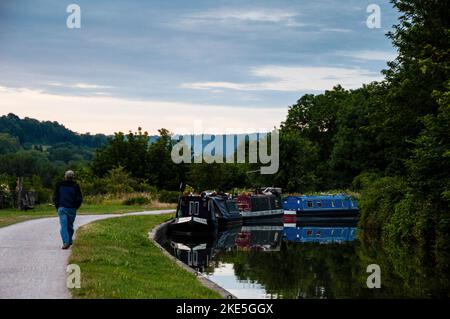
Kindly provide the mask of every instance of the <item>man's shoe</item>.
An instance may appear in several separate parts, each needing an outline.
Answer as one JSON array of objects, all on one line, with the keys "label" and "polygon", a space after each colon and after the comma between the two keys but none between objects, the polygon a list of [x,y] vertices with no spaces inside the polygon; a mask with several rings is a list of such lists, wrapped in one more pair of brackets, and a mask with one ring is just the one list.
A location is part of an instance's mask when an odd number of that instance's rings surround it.
[{"label": "man's shoe", "polygon": [[62,249],[64,250],[66,250],[72,245],[68,244],[63,244]]}]

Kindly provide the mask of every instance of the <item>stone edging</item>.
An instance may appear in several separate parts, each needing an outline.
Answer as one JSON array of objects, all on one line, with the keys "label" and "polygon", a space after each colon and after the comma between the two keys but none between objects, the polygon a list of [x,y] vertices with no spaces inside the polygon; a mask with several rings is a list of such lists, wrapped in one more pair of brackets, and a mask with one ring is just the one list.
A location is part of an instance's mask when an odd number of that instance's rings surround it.
[{"label": "stone edging", "polygon": [[157,241],[160,237],[161,238],[167,229],[168,225],[171,221],[171,220],[158,225],[149,232],[149,238],[153,243],[157,247],[163,252],[163,254],[175,262],[179,266],[190,273],[196,276],[200,283],[206,287],[219,293],[223,298],[228,299],[237,299],[237,297],[233,295],[229,292],[223,288],[207,278],[207,277],[188,266],[173,256],[162,247]]}]

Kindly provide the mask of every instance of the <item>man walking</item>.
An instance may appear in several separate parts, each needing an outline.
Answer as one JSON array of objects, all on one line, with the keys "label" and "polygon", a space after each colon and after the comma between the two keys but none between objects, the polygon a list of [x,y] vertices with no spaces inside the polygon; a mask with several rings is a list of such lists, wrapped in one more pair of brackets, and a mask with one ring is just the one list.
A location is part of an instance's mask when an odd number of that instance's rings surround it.
[{"label": "man walking", "polygon": [[74,232],[73,226],[76,215],[76,210],[81,206],[83,199],[79,185],[74,181],[75,175],[73,171],[70,170],[65,173],[65,179],[57,184],[53,198],[53,201],[58,213],[61,227],[60,231],[63,243],[62,249],[68,249],[72,244],[72,239]]}]

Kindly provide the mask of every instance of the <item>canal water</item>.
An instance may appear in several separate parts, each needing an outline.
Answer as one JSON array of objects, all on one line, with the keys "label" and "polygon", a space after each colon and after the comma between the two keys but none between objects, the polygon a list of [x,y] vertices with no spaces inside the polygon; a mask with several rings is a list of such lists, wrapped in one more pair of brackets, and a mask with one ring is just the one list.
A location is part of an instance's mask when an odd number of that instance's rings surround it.
[{"label": "canal water", "polygon": [[[448,258],[439,258],[427,256],[415,250],[409,250],[402,246],[387,249],[377,242],[368,242],[359,236],[356,220],[337,220],[331,221],[282,219],[266,224],[247,224],[219,232],[214,238],[166,237],[159,243],[174,256],[239,298],[430,298],[437,297],[448,298],[450,294]],[[381,288],[368,288],[367,279],[372,273],[367,271],[367,267],[373,264],[379,265],[381,271],[380,278]]]}]

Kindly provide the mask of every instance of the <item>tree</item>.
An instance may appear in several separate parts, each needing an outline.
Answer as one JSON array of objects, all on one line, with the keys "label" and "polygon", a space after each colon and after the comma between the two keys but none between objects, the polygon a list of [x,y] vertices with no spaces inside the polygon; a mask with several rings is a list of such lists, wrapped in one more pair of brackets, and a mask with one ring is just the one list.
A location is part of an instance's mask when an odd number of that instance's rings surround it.
[{"label": "tree", "polygon": [[14,137],[6,133],[0,133],[0,154],[3,154],[16,152],[20,149],[20,145],[17,138]]},{"label": "tree", "polygon": [[441,92],[446,90],[445,82],[450,78],[450,20],[447,15],[450,10],[449,1],[429,0],[394,0],[393,5],[403,14],[399,17],[399,22],[388,35],[398,52],[398,56],[396,60],[389,63],[389,69],[385,70],[386,80],[389,86],[386,103],[381,105],[380,114],[380,139],[386,144],[385,153],[389,163],[388,174],[406,174],[404,163],[411,154],[411,141],[415,139],[424,127],[421,118],[429,114],[436,115],[439,107],[432,95],[435,90]]},{"label": "tree", "polygon": [[278,173],[274,176],[275,185],[280,186],[288,192],[304,193],[306,192],[315,190],[317,182],[317,179],[315,170],[318,158],[318,151],[311,141],[306,139],[297,131],[282,131],[280,135],[280,165]]},{"label": "tree", "polygon": [[149,181],[153,181],[156,186],[161,189],[174,190],[178,190],[180,183],[184,178],[185,172],[185,166],[182,164],[177,165],[172,161],[171,154],[173,144],[171,138],[171,133],[166,129],[163,128],[158,131],[160,136],[158,140],[149,147],[148,158],[150,166]]},{"label": "tree", "polygon": [[149,145],[148,140],[148,133],[139,128],[137,133],[130,132],[126,136],[121,132],[115,133],[114,137],[109,138],[106,145],[96,151],[96,155],[92,164],[92,168],[95,175],[102,177],[113,168],[121,166],[130,173],[134,178],[146,178],[149,171],[148,152]]},{"label": "tree", "polygon": [[374,116],[379,108],[384,102],[384,95],[386,91],[386,86],[382,83],[372,83],[350,92],[338,111],[336,122],[336,133],[333,137],[332,142],[332,151],[329,160],[329,164],[330,170],[334,172],[333,176],[334,180],[331,184],[332,188],[344,188],[351,184],[354,178],[363,172],[369,171],[376,172],[382,172],[387,165],[383,151],[385,146],[377,138],[379,131],[373,128],[378,124]]}]

